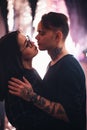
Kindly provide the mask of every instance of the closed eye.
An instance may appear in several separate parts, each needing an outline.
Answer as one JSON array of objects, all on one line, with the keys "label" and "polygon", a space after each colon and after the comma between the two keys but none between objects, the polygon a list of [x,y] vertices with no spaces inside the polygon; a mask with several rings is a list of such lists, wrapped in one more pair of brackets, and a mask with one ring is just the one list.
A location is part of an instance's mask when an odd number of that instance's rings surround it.
[{"label": "closed eye", "polygon": [[40,35],[44,35],[45,33],[45,31],[38,31],[39,36]]},{"label": "closed eye", "polygon": [[29,47],[29,44],[27,40],[26,39],[25,46],[26,48]]}]

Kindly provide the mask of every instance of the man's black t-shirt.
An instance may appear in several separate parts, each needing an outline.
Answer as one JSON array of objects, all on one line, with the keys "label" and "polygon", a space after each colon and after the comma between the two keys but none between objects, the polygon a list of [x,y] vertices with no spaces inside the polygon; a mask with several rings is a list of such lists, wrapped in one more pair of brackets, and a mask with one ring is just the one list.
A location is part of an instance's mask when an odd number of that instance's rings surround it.
[{"label": "man's black t-shirt", "polygon": [[[43,80],[44,87],[43,90],[43,96],[52,101],[60,103],[63,106],[66,113],[70,121],[70,130],[71,128],[74,130],[85,130],[86,126],[86,91],[85,80],[85,76],[83,71],[78,61],[71,55],[66,55],[55,64],[53,66],[49,66],[48,69],[48,70]],[[65,123],[66,125],[66,129],[68,124],[64,122],[61,120],[57,120],[56,124],[56,128],[62,130],[64,125]],[[53,126],[52,123],[56,121],[55,120],[51,122],[50,121],[51,119],[47,121]]]}]

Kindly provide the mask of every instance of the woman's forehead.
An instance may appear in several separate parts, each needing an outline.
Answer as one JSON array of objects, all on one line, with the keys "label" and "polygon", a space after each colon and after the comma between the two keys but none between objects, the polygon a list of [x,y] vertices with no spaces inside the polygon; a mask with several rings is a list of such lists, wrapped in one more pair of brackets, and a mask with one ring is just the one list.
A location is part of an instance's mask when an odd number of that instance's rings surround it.
[{"label": "woman's forehead", "polygon": [[26,39],[26,36],[24,34],[20,33],[18,35],[18,39],[21,40]]},{"label": "woman's forehead", "polygon": [[24,34],[20,33],[18,35],[18,43],[21,44],[19,43],[24,43],[25,39],[26,41],[26,36]]}]

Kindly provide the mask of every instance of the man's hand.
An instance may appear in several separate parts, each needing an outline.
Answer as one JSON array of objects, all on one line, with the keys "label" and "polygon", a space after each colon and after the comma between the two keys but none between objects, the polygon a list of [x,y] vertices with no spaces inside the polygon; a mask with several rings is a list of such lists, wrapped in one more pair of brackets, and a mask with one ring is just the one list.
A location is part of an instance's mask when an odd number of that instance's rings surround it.
[{"label": "man's hand", "polygon": [[23,81],[20,80],[16,78],[11,78],[10,82],[9,80],[8,83],[9,92],[14,95],[18,96],[28,101],[31,101],[32,95],[34,94],[33,89],[31,85],[28,80],[24,77],[23,76]]}]

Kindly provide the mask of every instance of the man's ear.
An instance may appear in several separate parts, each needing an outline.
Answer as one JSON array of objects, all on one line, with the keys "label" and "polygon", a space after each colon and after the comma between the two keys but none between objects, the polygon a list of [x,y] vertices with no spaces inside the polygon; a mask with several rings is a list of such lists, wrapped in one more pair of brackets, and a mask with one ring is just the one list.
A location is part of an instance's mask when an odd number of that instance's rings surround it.
[{"label": "man's ear", "polygon": [[56,32],[56,40],[57,38],[59,42],[60,39],[63,39],[63,35],[61,31],[59,30],[57,31]]}]

